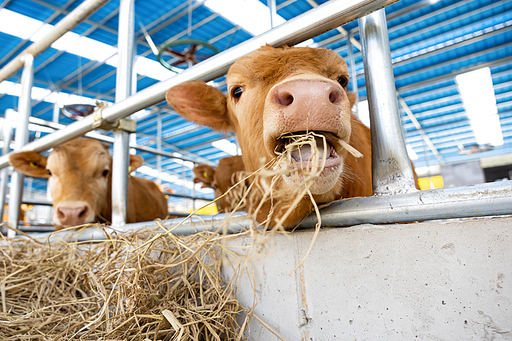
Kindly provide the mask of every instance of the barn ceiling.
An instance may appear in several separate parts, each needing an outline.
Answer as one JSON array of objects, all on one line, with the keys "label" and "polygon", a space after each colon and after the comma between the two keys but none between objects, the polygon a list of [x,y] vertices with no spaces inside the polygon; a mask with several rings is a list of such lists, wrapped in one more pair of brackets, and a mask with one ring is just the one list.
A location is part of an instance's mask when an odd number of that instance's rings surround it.
[{"label": "barn ceiling", "polygon": [[[404,131],[411,154],[416,154],[415,167],[455,163],[512,153],[512,0],[402,0],[386,8],[392,60]],[[35,59],[35,75],[32,117],[49,122],[54,119],[54,105],[92,102],[98,100],[114,102],[115,93],[118,16],[119,1],[110,1],[50,48]],[[207,42],[220,51],[224,51],[249,39],[266,28],[259,25],[249,28],[243,14],[257,15],[238,1],[233,1],[234,16],[220,11],[213,1],[139,0],[135,2],[137,55],[136,66],[138,91],[175,75],[159,64],[145,33],[156,46],[181,39],[191,38]],[[162,103],[134,115],[137,122],[137,144],[157,148],[157,132],[161,132],[163,150],[180,153],[199,162],[208,161],[216,163],[219,159],[230,155],[225,147],[232,148],[236,136],[222,134],[184,120],[166,104]],[[0,69],[82,2],[71,0],[4,0],[0,7]],[[487,67],[491,80],[488,84],[494,93],[497,115],[483,120],[472,119],[465,105],[455,76]],[[347,34],[351,33],[359,98],[363,102],[366,97],[365,82],[357,22],[351,22],[337,29],[313,38],[307,44],[332,49],[348,61]],[[164,157],[159,160],[152,154],[140,153],[146,159],[142,175],[154,179],[159,163],[163,172],[161,176],[163,185],[183,194],[192,194],[192,163]],[[277,0],[278,23],[298,16],[325,2],[321,0]],[[7,81],[0,83],[0,117],[9,108],[17,109],[21,71]],[[494,121],[502,135],[502,142],[497,131],[492,132],[493,140],[489,150],[475,153],[477,142],[475,131],[483,127],[488,121]],[[40,125],[31,125],[31,138],[38,138],[52,130]],[[470,88],[480,97],[485,81],[475,80]],[[42,180],[31,183],[34,189],[44,190],[46,185]],[[60,113],[58,123],[66,125],[73,121]],[[267,0],[260,0],[264,16],[267,20]],[[225,84],[222,78],[213,82],[225,92]],[[204,47],[197,55],[206,55],[214,52]],[[174,49],[183,49],[186,45],[177,45]],[[365,112],[363,103],[358,113]],[[479,138],[479,143],[487,143],[484,138]]]}]

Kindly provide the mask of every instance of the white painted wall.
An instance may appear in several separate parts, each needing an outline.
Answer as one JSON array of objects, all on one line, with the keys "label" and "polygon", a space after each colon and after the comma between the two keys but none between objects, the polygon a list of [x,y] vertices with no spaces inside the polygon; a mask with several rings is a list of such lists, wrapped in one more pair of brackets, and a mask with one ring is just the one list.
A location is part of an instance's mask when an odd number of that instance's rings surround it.
[{"label": "white painted wall", "polygon": [[[253,255],[251,261],[256,290],[255,296],[248,276],[242,277],[237,298],[247,306],[252,306],[254,298],[258,301],[254,312],[287,340],[512,340],[512,218],[487,218],[462,221],[427,222],[414,224],[388,225],[363,225],[350,228],[325,229],[320,233],[311,253],[299,270],[293,271],[308,249],[313,233],[309,231],[293,233],[290,237],[278,235],[260,252]],[[279,340],[253,318],[250,324],[250,340]],[[230,246],[246,246],[251,244],[251,237],[239,237],[229,242]],[[224,258],[224,273],[229,277],[234,258]]]}]

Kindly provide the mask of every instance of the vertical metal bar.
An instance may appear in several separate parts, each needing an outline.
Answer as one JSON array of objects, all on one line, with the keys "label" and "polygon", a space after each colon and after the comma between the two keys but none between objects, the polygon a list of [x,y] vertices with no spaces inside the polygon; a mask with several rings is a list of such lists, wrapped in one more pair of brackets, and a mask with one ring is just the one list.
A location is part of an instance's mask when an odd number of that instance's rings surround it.
[{"label": "vertical metal bar", "polygon": [[[15,137],[15,150],[19,150],[23,146],[28,143],[29,137],[28,125],[31,112],[31,94],[34,77],[34,57],[28,54],[23,57],[24,67],[21,78],[21,93],[18,106],[19,116]],[[14,170],[11,177],[11,186],[9,202],[9,210],[8,225],[17,229],[20,215],[20,208],[22,197],[24,181],[24,177],[23,174],[16,170]],[[8,237],[15,237],[15,232],[9,229],[8,233]]]},{"label": "vertical metal bar", "polygon": [[274,0],[267,0],[267,5],[270,11],[270,20],[271,28],[274,28],[276,24],[277,9],[276,8],[276,1]]},{"label": "vertical metal bar", "polygon": [[413,171],[406,149],[399,114],[392,66],[391,61],[385,11],[382,9],[359,20],[363,57],[370,114],[372,142],[372,173],[374,194],[396,194],[415,190]]},{"label": "vertical metal bar", "polygon": [[355,63],[355,59],[353,51],[353,45],[351,40],[353,37],[353,32],[350,32],[347,38],[347,45],[349,64],[351,80],[352,88],[352,92],[356,94],[356,99],[355,104],[353,108],[353,112],[359,117],[358,112],[358,105],[357,105],[359,100],[358,91],[357,77]]},{"label": "vertical metal bar", "polygon": [[[158,112],[157,129],[157,149],[160,153],[162,150],[162,119],[161,114],[162,113]],[[161,181],[162,163],[162,159],[161,155],[157,155],[157,166],[158,174],[157,183],[161,185]]]},{"label": "vertical metal bar", "polygon": [[[128,98],[131,94],[132,90],[132,77],[134,54],[134,0],[121,0],[119,12],[118,47],[119,62],[117,70],[116,83],[116,103]],[[115,142],[113,148],[112,185],[112,224],[118,226],[126,223],[126,211],[128,191],[129,145],[129,133],[122,130],[116,130],[114,133]]]},{"label": "vertical metal bar", "polygon": [[[2,155],[5,155],[10,152],[10,143],[12,139],[12,122],[14,111],[11,109],[7,109],[5,112],[5,117],[2,125],[2,129],[1,133],[4,144],[2,148]],[[10,168],[5,168],[0,171],[0,221],[4,220],[3,219],[3,215],[5,203],[6,203],[7,189]]]},{"label": "vertical metal bar", "polygon": [[61,110],[58,104],[56,103],[55,102],[53,109],[53,111],[52,122],[57,123],[59,123],[60,111]]}]

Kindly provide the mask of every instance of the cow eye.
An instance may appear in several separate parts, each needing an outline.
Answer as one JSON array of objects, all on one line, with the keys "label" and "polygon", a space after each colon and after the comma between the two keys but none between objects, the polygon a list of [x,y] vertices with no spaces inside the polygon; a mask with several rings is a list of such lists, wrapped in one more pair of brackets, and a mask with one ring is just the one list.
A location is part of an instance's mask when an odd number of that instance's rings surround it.
[{"label": "cow eye", "polygon": [[341,76],[337,78],[338,83],[345,89],[348,84],[348,79],[346,77],[342,76]]},{"label": "cow eye", "polygon": [[235,87],[232,91],[232,95],[233,97],[238,99],[239,98],[240,98],[243,92],[244,88],[240,86],[239,87]]},{"label": "cow eye", "polygon": [[110,170],[105,170],[102,172],[102,176],[106,177],[107,175],[108,177],[109,171]]},{"label": "cow eye", "polygon": [[52,174],[50,170],[48,169],[47,168],[47,172],[50,177]]}]

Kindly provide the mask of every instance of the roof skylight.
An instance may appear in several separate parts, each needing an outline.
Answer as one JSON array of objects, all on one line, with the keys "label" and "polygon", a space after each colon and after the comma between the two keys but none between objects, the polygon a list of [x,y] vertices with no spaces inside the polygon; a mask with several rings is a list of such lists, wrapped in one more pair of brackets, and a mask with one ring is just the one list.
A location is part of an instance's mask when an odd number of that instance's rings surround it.
[{"label": "roof skylight", "polygon": [[237,145],[233,143],[226,139],[223,139],[212,142],[212,146],[213,146],[231,155],[237,155]]},{"label": "roof skylight", "polygon": [[[240,0],[233,2],[234,1],[216,0],[205,0],[204,5],[214,12],[218,13],[233,23],[241,27],[248,32],[255,36],[259,35],[271,29],[270,12],[269,8],[259,1],[257,0]],[[287,20],[276,14],[274,26],[282,25]]]},{"label": "roof skylight", "polygon": [[458,75],[455,78],[462,99],[466,114],[468,117],[476,139],[479,145],[490,144],[494,146],[504,145],[503,136],[500,124],[490,69],[487,67]]},{"label": "roof skylight", "polygon": [[[117,58],[110,58],[118,53],[117,48],[90,38],[89,37],[81,36],[73,32],[68,32],[50,46],[55,49],[63,51],[92,60],[102,62],[107,61],[108,64],[117,68]],[[32,41],[37,41],[41,39],[55,27],[53,26],[9,10],[4,8],[0,10],[0,32],[15,36],[21,39],[29,39]],[[137,73],[158,80],[164,80],[174,75],[169,71],[164,71],[163,67],[156,61],[144,57],[138,56],[135,67]]]}]

